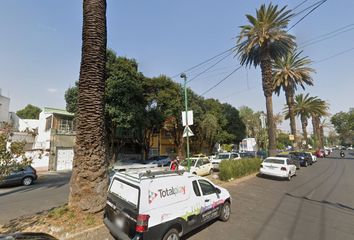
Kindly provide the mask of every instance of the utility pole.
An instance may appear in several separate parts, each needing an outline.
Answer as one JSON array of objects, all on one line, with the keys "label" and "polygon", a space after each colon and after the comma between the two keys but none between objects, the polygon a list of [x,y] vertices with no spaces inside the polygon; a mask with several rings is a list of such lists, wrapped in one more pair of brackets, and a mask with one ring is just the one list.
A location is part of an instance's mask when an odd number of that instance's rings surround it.
[{"label": "utility pole", "polygon": [[[183,73],[179,76],[184,79],[184,97],[185,105],[186,123],[186,128],[189,128],[188,123],[188,107],[187,90],[187,77],[185,73]],[[186,148],[187,166],[188,172],[190,171],[190,167],[189,150],[189,131],[186,131]]]}]

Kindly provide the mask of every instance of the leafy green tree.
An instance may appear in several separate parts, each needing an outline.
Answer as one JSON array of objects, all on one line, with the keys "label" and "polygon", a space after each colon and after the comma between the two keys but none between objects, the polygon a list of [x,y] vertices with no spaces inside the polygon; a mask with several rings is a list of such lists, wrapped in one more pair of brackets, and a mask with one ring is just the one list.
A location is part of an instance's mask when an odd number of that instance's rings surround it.
[{"label": "leafy green tree", "polygon": [[261,67],[262,75],[262,83],[264,95],[266,99],[269,146],[269,154],[273,156],[276,152],[275,148],[276,144],[275,128],[273,122],[273,109],[272,98],[273,90],[272,65],[272,61],[283,57],[294,47],[295,43],[294,41],[295,37],[287,33],[286,29],[293,14],[284,7],[278,10],[278,6],[270,3],[267,7],[263,4],[256,12],[256,16],[246,15],[246,16],[250,24],[239,27],[242,28],[237,38],[236,52],[240,59],[242,65],[250,66],[252,65]]},{"label": "leafy green tree", "polygon": [[106,137],[104,110],[105,81],[106,47],[107,38],[106,21],[106,0],[83,0],[83,7],[82,53],[81,58],[80,75],[79,79],[76,118],[76,141],[73,168],[70,184],[69,204],[70,208],[83,212],[94,213],[102,211],[106,204],[106,191],[108,186],[106,145],[105,141]]},{"label": "leafy green tree", "polygon": [[293,143],[289,140],[289,136],[288,134],[283,132],[279,132],[277,135],[277,149],[284,149],[288,146],[291,146],[292,144]]},{"label": "leafy green tree", "polygon": [[346,145],[353,145],[354,141],[354,109],[351,109],[347,112],[341,112],[337,113],[331,117],[331,123],[333,124],[336,131],[338,133],[341,144]]},{"label": "leafy green tree", "polygon": [[296,140],[296,125],[294,107],[294,95],[298,85],[305,89],[305,85],[313,86],[313,80],[311,76],[311,73],[315,72],[313,68],[309,67],[312,61],[307,58],[309,57],[302,57],[300,56],[302,52],[297,52],[295,48],[285,56],[281,58],[276,59],[273,63],[273,69],[274,87],[278,97],[282,88],[285,93],[286,99],[286,103],[288,107],[289,116],[291,133]]},{"label": "leafy green tree", "polygon": [[10,142],[9,139],[12,130],[12,126],[8,124],[3,124],[0,130],[0,179],[5,176],[19,169],[20,168],[31,164],[31,159],[26,157],[24,149],[25,142],[11,142],[9,149],[6,145]]},{"label": "leafy green tree", "polygon": [[39,115],[42,110],[38,107],[30,104],[29,103],[26,107],[16,112],[17,116],[23,119],[39,119]]},{"label": "leafy green tree", "polygon": [[79,82],[77,81],[76,80],[75,85],[76,86],[70,87],[65,91],[64,99],[65,97],[66,105],[66,110],[71,113],[76,113],[77,109],[77,105],[78,91],[78,86]]}]

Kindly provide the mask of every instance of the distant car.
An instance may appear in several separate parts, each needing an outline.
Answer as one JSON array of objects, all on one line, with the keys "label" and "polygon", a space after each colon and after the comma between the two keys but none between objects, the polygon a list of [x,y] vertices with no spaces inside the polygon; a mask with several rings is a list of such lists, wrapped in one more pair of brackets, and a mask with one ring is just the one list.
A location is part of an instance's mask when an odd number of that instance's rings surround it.
[{"label": "distant car", "polygon": [[353,150],[353,147],[351,146],[346,149],[348,150]]},{"label": "distant car", "polygon": [[215,158],[211,160],[213,167],[213,169],[219,169],[219,164],[224,160],[229,160],[234,159],[232,160],[237,160],[241,159],[240,154],[233,152],[229,153],[219,153]]},{"label": "distant car", "polygon": [[17,171],[12,172],[8,175],[0,177],[0,186],[20,185],[28,186],[32,184],[38,177],[36,171],[33,167],[29,166],[25,166],[27,167],[21,167],[16,170]]},{"label": "distant car", "polygon": [[315,162],[317,162],[317,157],[313,154],[310,152],[305,152],[311,156],[313,164]]},{"label": "distant car", "polygon": [[170,166],[171,162],[171,160],[169,156],[163,155],[159,155],[161,156],[154,156],[149,158],[146,162],[146,163],[151,164],[157,164],[159,167],[164,166]]},{"label": "distant car", "polygon": [[265,175],[277,177],[284,178],[290,181],[291,177],[296,175],[296,167],[293,162],[293,161],[287,158],[277,157],[267,157],[262,163],[260,167],[260,173],[261,175]]},{"label": "distant car", "polygon": [[299,156],[296,156],[292,154],[286,153],[280,153],[275,156],[277,157],[287,158],[291,160],[292,160],[294,164],[296,167],[296,169],[300,169],[301,163],[300,165],[301,160]]},{"label": "distant car", "polygon": [[315,156],[318,158],[324,158],[325,157],[324,152],[324,151],[319,149],[319,151],[318,149],[315,153]]},{"label": "distant car", "polygon": [[306,167],[313,164],[313,162],[312,157],[308,154],[307,154],[304,152],[290,152],[290,154],[294,155],[300,158],[300,165]]},{"label": "distant car", "polygon": [[[202,176],[210,174],[213,172],[213,166],[212,164],[207,157],[202,157],[204,158],[190,158],[190,172],[199,176]],[[187,170],[188,166],[188,162],[189,161],[185,160],[180,164],[179,169],[180,170]]]}]

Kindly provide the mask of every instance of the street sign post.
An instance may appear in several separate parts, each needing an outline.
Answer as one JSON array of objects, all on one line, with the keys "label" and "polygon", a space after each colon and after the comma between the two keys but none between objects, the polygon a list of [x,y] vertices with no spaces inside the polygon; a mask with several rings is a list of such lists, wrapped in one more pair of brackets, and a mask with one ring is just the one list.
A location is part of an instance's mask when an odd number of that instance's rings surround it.
[{"label": "street sign post", "polygon": [[190,128],[188,127],[190,126],[186,126],[184,129],[183,133],[183,137],[187,137],[188,134],[189,137],[194,136],[194,134]]},{"label": "street sign post", "polygon": [[186,111],[182,111],[182,122],[183,126],[188,126],[186,125],[190,126],[193,125],[193,111],[191,110],[189,110],[187,115],[186,116]]}]

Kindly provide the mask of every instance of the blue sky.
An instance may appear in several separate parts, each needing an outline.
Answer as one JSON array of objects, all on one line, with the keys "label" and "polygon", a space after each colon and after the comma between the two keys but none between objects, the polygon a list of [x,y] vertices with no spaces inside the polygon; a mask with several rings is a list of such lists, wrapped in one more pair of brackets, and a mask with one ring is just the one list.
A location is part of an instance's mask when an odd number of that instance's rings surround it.
[{"label": "blue sky", "polygon": [[[257,7],[271,1],[199,0],[161,0],[139,1],[107,0],[108,46],[120,55],[137,59],[140,70],[147,76],[156,76],[162,74],[172,76],[233,46],[240,26],[246,23],[245,13],[254,14]],[[1,31],[0,52],[0,85],[3,95],[11,97],[11,110],[16,111],[29,103],[42,107],[46,106],[65,108],[64,91],[78,79],[80,62],[81,47],[82,1],[76,0],[1,0],[0,5],[0,27]],[[315,95],[330,102],[330,112],[347,111],[354,104],[354,61],[354,49],[344,54],[313,65],[317,72],[314,76],[315,86],[307,88],[305,92]],[[290,31],[296,36],[299,44],[308,40],[348,25],[353,24],[354,0],[329,0]],[[265,110],[265,102],[261,87],[260,69],[248,69],[242,68],[212,91],[205,96],[219,99],[236,107],[246,105],[256,110]],[[304,54],[317,61],[354,47],[354,29],[337,36],[303,48]],[[215,84],[239,65],[237,58],[229,57],[208,73],[192,81],[189,86],[196,92],[200,94]],[[285,101],[283,94],[274,97],[274,113],[281,112]],[[294,1],[272,1],[281,5],[287,5],[292,8],[304,0]],[[316,2],[309,0],[294,12],[296,12]],[[186,74],[191,78],[199,71]],[[290,25],[300,18],[298,17]]]}]

